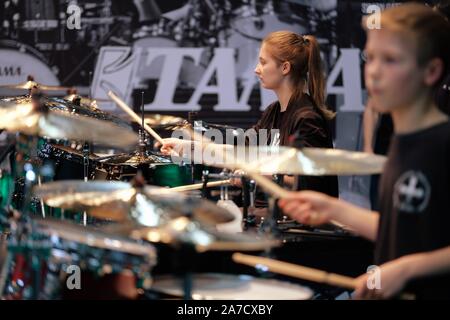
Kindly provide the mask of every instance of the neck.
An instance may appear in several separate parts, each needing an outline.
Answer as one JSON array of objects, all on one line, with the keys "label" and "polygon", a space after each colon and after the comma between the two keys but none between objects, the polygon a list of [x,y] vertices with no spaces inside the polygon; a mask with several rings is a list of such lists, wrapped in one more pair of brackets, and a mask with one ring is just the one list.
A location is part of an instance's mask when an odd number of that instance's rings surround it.
[{"label": "neck", "polygon": [[286,111],[287,108],[290,100],[294,92],[294,90],[290,85],[286,84],[281,86],[277,89],[275,91],[277,97],[280,104],[280,111],[282,112]]},{"label": "neck", "polygon": [[448,117],[438,109],[431,98],[427,97],[422,98],[417,100],[411,105],[399,108],[391,113],[394,124],[395,132],[403,134],[421,130],[443,122],[449,119]]}]

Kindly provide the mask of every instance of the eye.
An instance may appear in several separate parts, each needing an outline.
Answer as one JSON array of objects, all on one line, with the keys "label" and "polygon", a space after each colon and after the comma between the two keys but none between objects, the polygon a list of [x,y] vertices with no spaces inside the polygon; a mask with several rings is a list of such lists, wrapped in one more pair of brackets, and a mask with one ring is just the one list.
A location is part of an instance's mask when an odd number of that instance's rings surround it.
[{"label": "eye", "polygon": [[385,55],[383,58],[383,61],[387,63],[395,63],[397,60],[397,58],[393,56],[389,55]]}]

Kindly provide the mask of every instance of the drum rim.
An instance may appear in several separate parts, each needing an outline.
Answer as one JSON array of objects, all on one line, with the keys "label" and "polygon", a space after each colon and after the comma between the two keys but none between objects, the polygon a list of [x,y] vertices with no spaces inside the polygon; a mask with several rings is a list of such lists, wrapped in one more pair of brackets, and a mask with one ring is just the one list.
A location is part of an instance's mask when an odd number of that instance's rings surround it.
[{"label": "drum rim", "polygon": [[[210,273],[206,273],[193,273],[192,276],[193,281],[207,277],[212,278],[216,278],[223,281],[228,279],[232,280],[241,279],[245,281],[251,281],[261,283],[268,285],[274,285],[278,288],[282,287],[300,290],[305,296],[305,300],[311,299],[315,293],[311,288],[285,280],[271,279],[259,278],[251,275],[243,274],[220,273],[214,272]],[[151,290],[165,294],[176,296],[182,296],[182,288],[157,288],[158,282],[161,282],[169,280],[173,281],[177,278],[169,273],[165,275],[155,276],[154,275]],[[193,300],[205,300],[209,298],[195,293],[195,289],[193,289]],[[213,298],[215,300],[220,300],[221,298]],[[268,299],[271,300],[276,300],[276,298]],[[242,298],[237,297],[240,301]]]},{"label": "drum rim", "polygon": [[92,229],[92,227],[83,227],[76,224],[65,221],[63,225],[59,220],[45,218],[47,219],[34,219],[37,224],[36,232],[42,234],[52,237],[56,237],[66,241],[71,241],[83,245],[98,249],[103,249],[125,253],[143,257],[147,256],[151,259],[156,259],[156,249],[151,244],[145,243],[139,243],[127,238],[106,233],[98,230]]}]

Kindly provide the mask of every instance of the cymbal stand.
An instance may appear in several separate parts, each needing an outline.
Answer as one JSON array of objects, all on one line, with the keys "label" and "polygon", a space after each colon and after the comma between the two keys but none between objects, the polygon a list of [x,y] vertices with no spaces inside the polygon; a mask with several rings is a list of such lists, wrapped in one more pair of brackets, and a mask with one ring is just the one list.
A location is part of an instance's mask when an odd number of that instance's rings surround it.
[{"label": "cymbal stand", "polygon": [[245,176],[241,177],[242,186],[242,190],[243,212],[243,222],[244,230],[248,229],[249,227],[254,226],[255,222],[255,217],[249,213],[249,208],[255,207],[255,199],[256,185],[255,181],[250,179]]},{"label": "cymbal stand", "polygon": [[[281,214],[280,208],[279,208],[277,203],[279,199],[270,194],[268,196],[268,210],[269,216],[260,224],[259,228],[260,232],[265,233],[269,233],[276,237],[278,236],[280,232],[277,221]],[[278,185],[282,185],[283,179],[283,175],[274,175],[274,180]]]}]

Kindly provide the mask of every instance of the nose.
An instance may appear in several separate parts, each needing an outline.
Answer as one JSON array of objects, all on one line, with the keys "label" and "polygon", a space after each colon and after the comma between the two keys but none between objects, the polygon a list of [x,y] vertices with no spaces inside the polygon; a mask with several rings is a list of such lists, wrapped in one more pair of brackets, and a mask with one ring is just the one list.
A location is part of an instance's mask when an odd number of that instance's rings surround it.
[{"label": "nose", "polygon": [[381,64],[380,64],[378,59],[373,59],[370,63],[366,63],[365,68],[365,73],[366,79],[373,81],[378,80],[380,76],[381,72]]},{"label": "nose", "polygon": [[259,75],[260,73],[260,71],[259,64],[257,64],[254,70],[255,74]]}]

